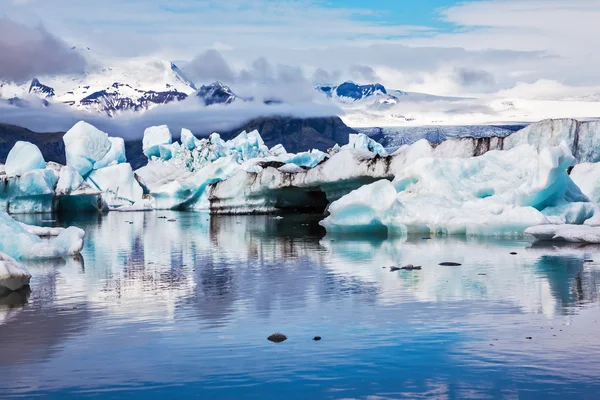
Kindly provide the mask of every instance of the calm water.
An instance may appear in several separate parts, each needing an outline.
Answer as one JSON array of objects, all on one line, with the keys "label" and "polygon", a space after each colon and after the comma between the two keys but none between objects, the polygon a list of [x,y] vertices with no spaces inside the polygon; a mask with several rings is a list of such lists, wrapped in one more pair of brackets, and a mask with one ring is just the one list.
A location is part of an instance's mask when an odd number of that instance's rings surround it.
[{"label": "calm water", "polygon": [[[324,236],[313,217],[302,216],[210,217],[198,213],[159,213],[110,214],[54,223],[80,225],[87,233],[85,249],[79,259],[26,264],[33,276],[31,294],[0,299],[0,398],[170,398],[348,399],[427,398],[453,399],[476,398],[600,398],[600,247],[536,246],[529,241],[470,240],[453,238],[396,240],[331,238]],[[411,263],[424,266],[422,271],[390,272],[388,266]],[[279,345],[265,339],[274,332],[284,332],[290,339]],[[463,263],[460,267],[438,267],[443,260]],[[26,217],[27,222],[38,222],[48,216]],[[324,338],[318,342],[311,340],[316,334]],[[158,216],[177,219],[174,223]]]}]

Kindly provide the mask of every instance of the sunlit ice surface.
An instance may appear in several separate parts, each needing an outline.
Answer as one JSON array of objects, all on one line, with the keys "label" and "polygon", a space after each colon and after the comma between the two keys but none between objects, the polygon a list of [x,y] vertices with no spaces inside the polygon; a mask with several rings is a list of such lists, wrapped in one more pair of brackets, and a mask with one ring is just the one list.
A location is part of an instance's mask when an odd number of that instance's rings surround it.
[{"label": "sunlit ice surface", "polygon": [[[600,390],[600,340],[599,333],[600,247],[535,243],[528,238],[516,240],[410,236],[406,238],[327,236],[318,223],[321,217],[308,215],[260,216],[210,216],[200,213],[150,212],[62,218],[44,215],[17,216],[23,222],[57,226],[77,225],[86,231],[86,242],[81,256],[64,260],[24,263],[33,276],[30,288],[0,299],[0,397],[5,398],[193,398],[443,398],[594,398]],[[390,266],[421,265],[422,270],[390,272]],[[277,331],[289,337],[284,343],[271,343],[266,338]],[[439,266],[443,262],[455,262],[461,266]]]}]

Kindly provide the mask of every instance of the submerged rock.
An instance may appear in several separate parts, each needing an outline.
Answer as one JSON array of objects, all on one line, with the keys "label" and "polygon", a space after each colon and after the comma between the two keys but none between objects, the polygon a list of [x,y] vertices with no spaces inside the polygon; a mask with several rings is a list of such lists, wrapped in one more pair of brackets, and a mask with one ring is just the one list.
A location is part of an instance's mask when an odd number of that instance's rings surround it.
[{"label": "submerged rock", "polygon": [[270,341],[276,343],[281,343],[287,340],[287,336],[281,333],[275,333],[273,334],[267,338]]},{"label": "submerged rock", "polygon": [[320,341],[322,338],[319,336],[315,336],[313,339],[313,341]]},{"label": "submerged rock", "polygon": [[438,265],[442,266],[461,266],[462,264],[454,262],[443,262]]}]

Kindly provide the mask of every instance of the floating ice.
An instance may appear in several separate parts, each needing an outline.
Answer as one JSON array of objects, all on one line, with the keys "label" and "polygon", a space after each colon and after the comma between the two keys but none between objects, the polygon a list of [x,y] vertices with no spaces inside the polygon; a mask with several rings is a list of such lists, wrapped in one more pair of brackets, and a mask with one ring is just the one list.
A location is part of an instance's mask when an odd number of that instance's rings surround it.
[{"label": "floating ice", "polygon": [[596,203],[600,203],[600,163],[583,163],[575,165],[570,174],[571,179],[576,183],[585,195],[589,196],[590,200]]},{"label": "floating ice", "polygon": [[539,240],[563,241],[570,242],[581,243],[600,244],[600,227],[595,226],[577,225],[572,225],[567,224],[563,225],[541,225],[528,228],[524,233],[532,235]]},{"label": "floating ice", "polygon": [[38,236],[29,232],[32,228],[24,228],[28,225],[22,225],[11,217],[6,213],[0,211],[0,252],[3,252],[16,259],[39,259],[58,258],[65,257],[79,253],[83,246],[84,231],[75,227],[70,227],[65,229],[57,236],[50,240],[43,240]]},{"label": "floating ice", "polygon": [[60,171],[57,185],[55,190],[57,194],[64,195],[68,195],[73,192],[80,188],[84,184],[84,180],[81,176],[76,170],[69,166],[66,166],[62,168],[61,167]]},{"label": "floating ice", "polygon": [[25,213],[48,212],[53,211],[54,187],[55,189],[58,179],[58,171],[50,169],[28,171],[19,176],[0,176],[0,180],[3,184],[0,190],[0,211],[4,211],[12,213]]},{"label": "floating ice", "polygon": [[293,155],[285,162],[289,164],[294,164],[301,167],[313,168],[324,160],[330,156],[327,153],[314,149],[308,152],[304,152]]},{"label": "floating ice", "polygon": [[491,151],[482,156],[464,159],[422,158],[404,167],[396,174],[393,182],[382,181],[360,188],[330,205],[330,216],[320,223],[330,232],[367,231],[380,230],[392,234],[415,233],[433,233],[479,235],[521,235],[528,226],[551,223],[570,223],[581,224],[596,215],[597,209],[572,181],[565,170],[575,162],[565,143],[558,146],[537,152],[534,146],[524,145],[508,151]]},{"label": "floating ice", "polygon": [[8,290],[15,291],[30,284],[31,275],[24,266],[8,255],[0,252],[0,292],[3,288],[7,288]]},{"label": "floating ice", "polygon": [[127,163],[123,164],[119,164],[93,171],[88,178],[89,182],[103,192],[103,198],[110,208],[120,207],[125,205],[129,206],[141,200],[143,195],[143,189],[135,178],[130,164]]},{"label": "floating ice", "polygon": [[159,145],[172,144],[172,137],[169,128],[165,125],[160,126],[155,126],[145,129],[143,139],[143,151],[145,155],[149,158],[154,157],[160,157],[160,152]]},{"label": "floating ice", "polygon": [[383,146],[379,143],[370,138],[364,134],[349,134],[349,143],[341,147],[342,150],[347,149],[361,150],[365,150],[371,152],[382,155],[387,155],[387,153]]},{"label": "floating ice", "polygon": [[200,144],[200,140],[197,139],[190,130],[183,128],[181,131],[181,136],[180,138],[181,144],[189,150],[193,150]]},{"label": "floating ice", "polygon": [[22,174],[34,170],[46,169],[46,163],[38,147],[31,143],[18,140],[10,151],[7,157],[5,167],[5,171],[7,175],[11,175]]},{"label": "floating ice", "polygon": [[126,155],[124,139],[119,137],[108,137],[111,144],[109,151],[105,154],[103,158],[94,163],[93,167],[95,170],[107,167],[112,165],[119,164],[127,162]]},{"label": "floating ice", "polygon": [[99,130],[93,126],[81,120],[71,128],[63,137],[65,147],[67,164],[73,168],[84,178],[93,170],[94,164],[104,158],[111,148],[111,143],[107,134]]}]

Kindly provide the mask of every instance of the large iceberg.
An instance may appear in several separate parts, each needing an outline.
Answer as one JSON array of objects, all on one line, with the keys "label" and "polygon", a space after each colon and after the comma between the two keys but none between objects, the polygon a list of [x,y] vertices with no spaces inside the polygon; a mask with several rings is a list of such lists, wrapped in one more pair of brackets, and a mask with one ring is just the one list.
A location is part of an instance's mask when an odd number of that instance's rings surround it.
[{"label": "large iceberg", "polygon": [[99,130],[93,126],[81,120],[73,126],[63,137],[66,155],[67,165],[73,167],[84,179],[94,169],[94,165],[105,157],[110,150],[112,145],[107,134]]},{"label": "large iceberg", "polygon": [[31,143],[23,141],[17,141],[7,156],[5,167],[5,171],[7,175],[13,175],[22,174],[34,170],[46,169],[46,163],[42,154],[38,147]]},{"label": "large iceberg", "polygon": [[562,142],[560,146],[544,149],[539,153],[533,145],[522,145],[508,151],[491,151],[479,157],[465,158],[421,158],[399,170],[392,182],[385,180],[364,186],[331,204],[329,208],[330,215],[320,223],[330,232],[382,231],[391,234],[429,233],[438,234],[489,235],[520,235],[531,225],[567,223],[580,225],[593,217],[597,209],[573,182],[567,174],[567,168],[573,164],[574,160],[566,144]]},{"label": "large iceberg", "polygon": [[24,266],[8,255],[0,252],[0,292],[4,291],[3,287],[11,291],[15,291],[20,289],[25,286],[29,285],[31,275]]},{"label": "large iceberg", "polygon": [[152,157],[160,157],[160,145],[168,145],[172,143],[172,138],[171,133],[167,125],[163,125],[161,126],[155,126],[147,128],[144,132],[143,139],[143,151],[146,156],[150,159]]},{"label": "large iceberg", "polygon": [[122,206],[129,206],[141,200],[143,196],[143,189],[135,178],[131,165],[126,163],[109,166],[98,170],[94,170],[89,176],[87,180],[102,192],[104,201],[108,204],[108,206],[114,208]]},{"label": "large iceberg", "polygon": [[15,220],[5,212],[0,212],[0,251],[16,259],[39,259],[58,258],[70,256],[79,253],[83,246],[84,231],[75,227],[70,227],[60,231],[58,235],[50,240],[44,239],[30,231],[33,230],[26,225],[20,223]]},{"label": "large iceberg", "polygon": [[99,160],[94,163],[93,169],[96,170],[117,164],[125,163],[127,162],[126,155],[124,139],[119,137],[108,137],[111,144],[109,151]]}]

